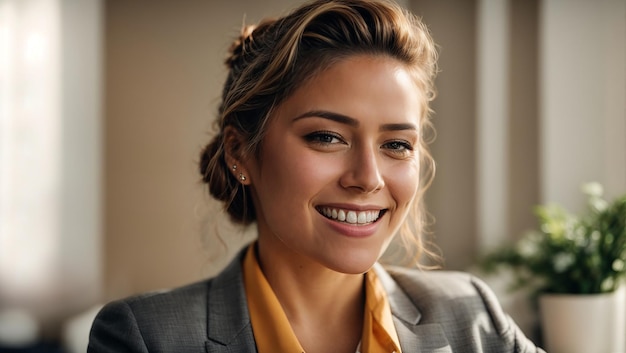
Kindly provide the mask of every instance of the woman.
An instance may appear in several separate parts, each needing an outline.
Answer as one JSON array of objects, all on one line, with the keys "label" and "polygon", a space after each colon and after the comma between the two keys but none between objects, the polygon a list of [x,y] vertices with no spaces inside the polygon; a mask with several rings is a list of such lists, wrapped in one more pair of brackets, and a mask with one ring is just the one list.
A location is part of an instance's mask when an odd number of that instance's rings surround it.
[{"label": "woman", "polygon": [[200,171],[212,195],[223,202],[233,221],[242,224],[256,223],[259,239],[245,249],[215,278],[170,291],[144,295],[108,304],[96,318],[91,332],[89,352],[368,352],[534,352],[539,351],[503,312],[488,287],[466,274],[382,268],[377,261],[397,232],[416,247],[415,256],[420,256],[421,199],[434,165],[424,143],[430,127],[428,118],[437,60],[434,45],[425,25],[390,2],[353,0],[322,0],[306,4],[285,17],[246,30],[232,48],[227,64],[230,70],[224,89],[218,118],[219,132],[202,154]]}]

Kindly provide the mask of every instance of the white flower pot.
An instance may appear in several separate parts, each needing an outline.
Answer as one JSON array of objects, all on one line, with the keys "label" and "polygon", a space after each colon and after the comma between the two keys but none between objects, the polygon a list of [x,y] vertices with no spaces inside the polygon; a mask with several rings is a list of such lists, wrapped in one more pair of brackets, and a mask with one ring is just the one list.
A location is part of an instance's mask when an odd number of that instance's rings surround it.
[{"label": "white flower pot", "polygon": [[625,286],[621,286],[616,292],[606,294],[590,295],[563,295],[543,294],[539,299],[541,321],[544,343],[546,351],[552,353],[626,353],[626,342],[625,338],[626,326],[625,314],[626,306]]}]

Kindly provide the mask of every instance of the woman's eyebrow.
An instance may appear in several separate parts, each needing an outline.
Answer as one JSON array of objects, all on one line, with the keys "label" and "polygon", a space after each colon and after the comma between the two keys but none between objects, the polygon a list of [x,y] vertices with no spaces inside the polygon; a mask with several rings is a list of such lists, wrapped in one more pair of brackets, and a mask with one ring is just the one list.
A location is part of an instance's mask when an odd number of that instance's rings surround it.
[{"label": "woman's eyebrow", "polygon": [[[339,123],[348,125],[353,127],[357,127],[361,124],[358,120],[345,115],[333,112],[322,110],[312,110],[299,115],[292,120],[295,121],[305,118],[316,117],[322,118],[334,121]],[[384,124],[380,126],[379,131],[389,131],[412,130],[417,130],[416,125],[409,123],[390,123],[388,124]]]},{"label": "woman's eyebrow", "polygon": [[320,110],[312,110],[314,111],[309,111],[302,114],[292,120],[295,121],[305,118],[314,117],[318,117],[334,121],[340,123],[348,125],[353,127],[357,127],[360,125],[359,121],[355,119],[341,114],[328,111]]},{"label": "woman's eyebrow", "polygon": [[390,131],[409,130],[417,130],[417,129],[416,125],[409,123],[392,123],[390,124],[385,124],[381,126],[379,130],[382,131]]}]

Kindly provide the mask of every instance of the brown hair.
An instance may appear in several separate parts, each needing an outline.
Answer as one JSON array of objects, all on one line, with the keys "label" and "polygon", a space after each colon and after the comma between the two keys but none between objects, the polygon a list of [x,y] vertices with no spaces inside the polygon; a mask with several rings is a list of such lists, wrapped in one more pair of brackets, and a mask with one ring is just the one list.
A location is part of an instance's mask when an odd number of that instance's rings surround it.
[{"label": "brown hair", "polygon": [[229,71],[223,90],[217,118],[218,133],[202,152],[200,164],[200,172],[211,193],[216,199],[225,202],[225,207],[232,220],[237,223],[250,224],[257,219],[250,193],[232,174],[225,160],[224,129],[230,127],[236,130],[245,145],[236,147],[242,155],[258,156],[261,142],[272,111],[312,76],[346,57],[361,54],[389,56],[404,64],[412,74],[423,98],[420,126],[421,137],[419,146],[421,169],[420,188],[410,217],[414,222],[405,222],[401,231],[404,243],[415,247],[414,255],[418,257],[423,248],[421,237],[425,215],[422,205],[423,193],[431,181],[434,173],[434,163],[427,147],[432,131],[429,103],[435,96],[433,83],[437,68],[437,55],[433,41],[426,26],[418,19],[396,4],[388,1],[362,0],[319,0],[305,4],[286,16],[276,20],[264,20],[259,25],[244,27],[240,37],[230,48],[230,56],[226,61]]}]

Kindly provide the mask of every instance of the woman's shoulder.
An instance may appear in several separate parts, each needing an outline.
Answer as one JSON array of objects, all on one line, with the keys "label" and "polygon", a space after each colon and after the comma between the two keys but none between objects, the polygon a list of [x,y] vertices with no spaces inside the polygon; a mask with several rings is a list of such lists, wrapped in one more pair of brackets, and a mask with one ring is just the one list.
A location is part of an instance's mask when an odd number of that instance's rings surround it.
[{"label": "woman's shoulder", "polygon": [[511,351],[520,352],[542,352],[523,333],[508,315],[503,311],[495,294],[481,279],[469,273],[449,271],[431,271],[393,267],[386,267],[384,272],[391,280],[387,286],[388,293],[393,304],[395,297],[403,297],[410,301],[419,313],[419,321],[421,325],[434,324],[442,328],[451,346],[463,351],[475,351],[469,348],[468,344],[473,344],[477,347],[482,347],[482,351],[497,352]]},{"label": "woman's shoulder", "polygon": [[189,308],[193,312],[197,312],[197,309],[206,307],[207,293],[213,279],[207,279],[195,283],[189,284],[179,287],[168,289],[152,291],[113,301],[106,305],[105,308],[110,307],[128,307],[137,315],[143,316],[152,314],[165,315],[173,315],[175,310],[177,316],[181,314],[181,303],[185,303],[185,308]]},{"label": "woman's shoulder", "polygon": [[402,290],[415,304],[424,313],[438,314],[454,310],[456,315],[475,315],[484,311],[490,316],[498,331],[503,331],[507,329],[509,322],[507,315],[502,310],[499,302],[493,291],[479,278],[469,273],[452,271],[410,269],[398,267],[387,267],[386,270]]},{"label": "woman's shoulder", "polygon": [[[224,291],[231,294],[242,291],[240,263],[242,254],[238,254],[218,275],[197,282],[174,288],[148,292],[113,301],[104,306],[103,311],[111,310],[111,311],[124,309],[131,310],[136,317],[151,320],[155,318],[168,320],[173,319],[180,320],[189,318],[184,316],[197,316],[201,313],[206,313],[209,301],[215,292]],[[220,298],[212,298],[217,301]]]},{"label": "woman's shoulder", "polygon": [[245,300],[243,293],[243,283],[241,279],[240,258],[236,257],[232,262],[215,277],[172,289],[150,292],[113,301],[105,305],[100,311],[94,321],[90,335],[88,352],[167,352],[171,351],[184,352],[204,351],[208,332],[223,329],[218,327],[209,327],[209,313],[217,318],[212,321],[224,324],[222,320],[227,320],[230,326],[238,324],[237,318],[245,316],[240,313],[242,304]]},{"label": "woman's shoulder", "polygon": [[443,299],[454,299],[462,297],[475,296],[485,297],[489,299],[495,299],[495,296],[489,287],[479,278],[469,273],[456,271],[430,270],[413,269],[394,266],[384,268],[398,284],[407,291],[412,294],[429,296],[433,295]]},{"label": "woman's shoulder", "polygon": [[[105,305],[100,311],[94,321],[90,335],[88,352],[116,352],[120,351],[131,352],[166,351],[173,347],[181,347],[181,352],[201,349],[206,336],[207,294],[211,279],[169,290],[155,291],[113,301]],[[180,339],[177,333],[184,334],[185,339]]]}]

